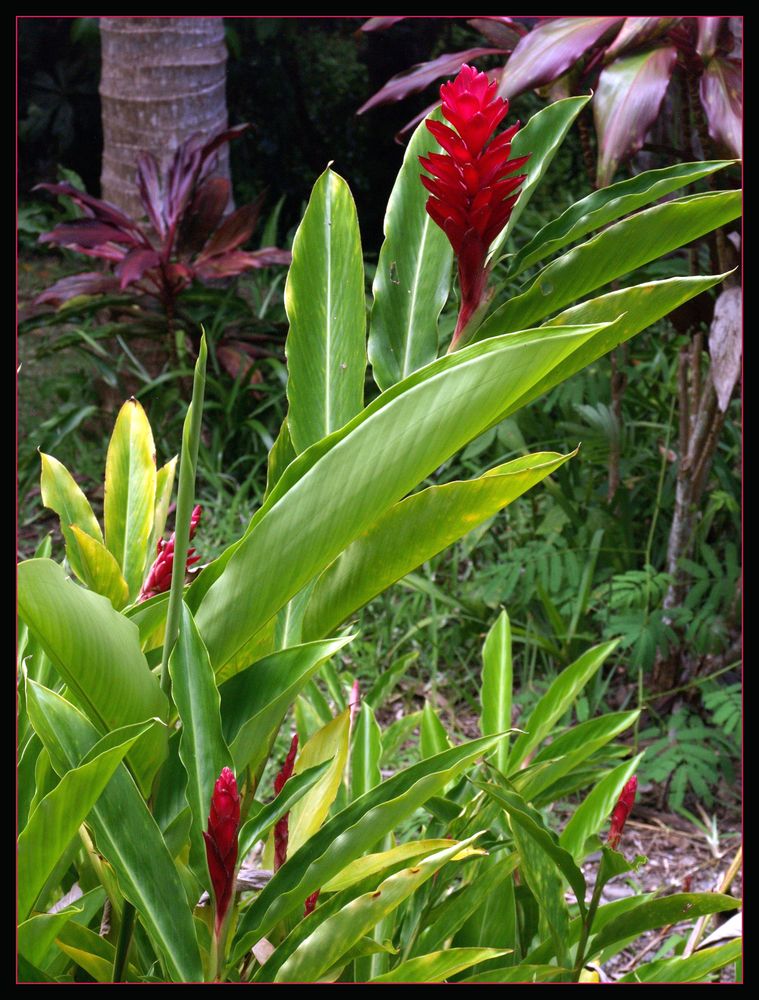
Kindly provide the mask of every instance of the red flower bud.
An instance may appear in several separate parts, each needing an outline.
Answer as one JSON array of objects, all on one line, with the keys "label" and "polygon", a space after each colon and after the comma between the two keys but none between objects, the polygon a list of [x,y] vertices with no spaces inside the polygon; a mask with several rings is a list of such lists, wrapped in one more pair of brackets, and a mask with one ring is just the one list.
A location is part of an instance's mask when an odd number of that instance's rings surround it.
[{"label": "red flower bud", "polygon": [[497,84],[471,66],[463,65],[456,79],[441,85],[442,113],[456,131],[441,122],[427,121],[427,127],[445,152],[420,157],[421,164],[433,177],[421,176],[422,183],[432,193],[426,204],[427,212],[446,234],[457,256],[461,297],[461,306],[451,348],[455,347],[473,316],[487,301],[487,283],[489,272],[485,264],[490,245],[506,225],[518,197],[518,189],[527,175],[508,176],[528,162],[529,156],[509,160],[511,141],[519,128],[518,122],[490,141],[496,129],[508,112],[508,101],[496,96]]},{"label": "red flower bud", "polygon": [[[175,533],[172,534],[169,540],[159,539],[157,545],[157,557],[153,564],[137,598],[137,603],[141,603],[158,594],[168,591],[171,585],[174,559]],[[197,505],[193,510],[190,523],[189,538],[193,538],[199,524],[202,512],[201,506]],[[189,548],[186,561],[186,569],[199,561],[200,557],[195,554],[195,548]]]},{"label": "red flower bud", "polygon": [[[289,833],[289,811],[276,823],[274,831],[274,871],[278,870],[286,861]],[[275,792],[278,796],[293,771],[295,758],[298,747],[298,737],[296,733],[292,739],[290,748],[282,768],[275,778],[274,785]]]},{"label": "red flower bud", "polygon": [[618,846],[625,823],[633,806],[637,787],[637,777],[633,776],[626,784],[623,789],[612,813],[608,842],[609,846],[614,850]]},{"label": "red flower bud", "polygon": [[212,795],[207,831],[203,832],[206,848],[207,859],[216,905],[216,933],[218,934],[233,895],[238,848],[238,833],[240,821],[240,798],[235,777],[230,768],[224,767],[215,784]]},{"label": "red flower bud", "polygon": [[320,894],[321,889],[317,889],[316,891],[307,897],[304,907],[304,917],[308,916],[314,910]]}]

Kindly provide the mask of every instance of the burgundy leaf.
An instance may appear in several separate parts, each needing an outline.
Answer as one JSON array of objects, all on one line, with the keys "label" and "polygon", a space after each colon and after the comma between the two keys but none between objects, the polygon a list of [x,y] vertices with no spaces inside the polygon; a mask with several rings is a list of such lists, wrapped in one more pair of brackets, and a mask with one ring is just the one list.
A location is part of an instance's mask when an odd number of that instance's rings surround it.
[{"label": "burgundy leaf", "polygon": [[53,184],[48,182],[36,185],[33,190],[44,189],[55,195],[68,197],[88,212],[90,216],[119,227],[139,232],[139,227],[135,222],[110,203],[83,192],[66,182]]},{"label": "burgundy leaf", "polygon": [[138,240],[130,233],[116,226],[90,218],[81,218],[62,223],[56,226],[51,232],[40,235],[38,242],[46,242],[63,246],[77,245],[86,248],[96,248],[107,243],[123,244],[127,246],[138,246]]},{"label": "burgundy leaf", "polygon": [[374,95],[358,109],[357,114],[361,114],[379,105],[400,101],[409,95],[423,90],[437,79],[457,73],[463,64],[485,55],[504,54],[504,50],[492,48],[473,48],[462,52],[443,54],[434,60],[415,65],[412,69],[392,78]]},{"label": "burgundy leaf", "polygon": [[520,40],[506,64],[499,91],[499,96],[511,98],[527,90],[544,86],[561,76],[571,67],[593,46],[618,29],[624,19],[620,16],[594,17],[560,17],[541,24]]},{"label": "burgundy leaf", "polygon": [[179,243],[184,251],[195,252],[201,249],[208,238],[220,223],[229,200],[230,186],[228,179],[216,177],[204,182],[198,187],[190,205],[182,220]]},{"label": "burgundy leaf", "polygon": [[741,373],[742,335],[742,293],[739,287],[731,287],[721,292],[715,303],[714,314],[709,333],[709,351],[711,358],[711,377],[716,390],[719,408],[723,413],[727,410],[733,391]]},{"label": "burgundy leaf", "polygon": [[116,267],[115,272],[120,277],[120,288],[123,289],[142,278],[145,272],[159,265],[161,259],[157,251],[139,248],[129,252]]},{"label": "burgundy leaf", "polygon": [[742,93],[741,64],[737,61],[716,57],[709,61],[701,78],[700,87],[701,101],[705,110],[709,128],[709,134],[714,140],[727,148],[733,156],[740,158],[742,154]]},{"label": "burgundy leaf", "polygon": [[171,263],[165,268],[166,277],[168,282],[176,292],[180,290],[191,282],[195,276],[192,268],[187,265],[180,263]]},{"label": "burgundy leaf", "polygon": [[224,144],[242,135],[252,127],[250,123],[241,123],[241,124],[231,127],[221,132],[211,139],[202,147],[201,154],[204,161]]},{"label": "burgundy leaf", "polygon": [[491,16],[469,19],[468,24],[483,35],[490,43],[504,50],[512,50],[526,33],[526,29],[512,18],[503,16]]},{"label": "burgundy leaf", "polygon": [[69,249],[85,256],[89,256],[97,259],[109,261],[113,263],[117,263],[123,259],[128,251],[120,247],[113,243],[106,243],[94,248],[85,247],[75,244],[71,244]]},{"label": "burgundy leaf", "polygon": [[598,160],[597,185],[602,188],[611,182],[619,164],[640,149],[658,113],[677,59],[677,51],[673,46],[640,53],[617,60],[601,72],[593,104],[595,124],[598,140]]},{"label": "burgundy leaf", "polygon": [[136,181],[141,200],[152,226],[162,241],[166,235],[166,221],[164,216],[160,177],[158,164],[152,153],[143,151],[138,158],[137,167]]},{"label": "burgundy leaf", "polygon": [[198,136],[193,136],[179,147],[176,151],[168,172],[165,208],[166,221],[169,228],[175,226],[181,217],[187,202],[197,181],[201,163],[201,151],[198,147],[191,150],[191,146],[197,144]]},{"label": "burgundy leaf", "polygon": [[242,207],[230,215],[216,232],[210,238],[197,260],[197,265],[210,258],[236,249],[249,239],[257,223],[263,198],[260,196],[254,203]]},{"label": "burgundy leaf", "polygon": [[721,24],[723,17],[697,17],[698,31],[696,50],[705,63],[715,55]]},{"label": "burgundy leaf", "polygon": [[244,342],[236,340],[225,340],[224,344],[216,347],[216,356],[222,366],[234,380],[240,379],[242,383],[252,387],[253,378],[256,373],[255,363],[247,351],[247,346]]},{"label": "burgundy leaf", "polygon": [[117,291],[119,286],[118,280],[114,275],[97,272],[86,272],[61,279],[49,288],[42,292],[35,300],[35,304],[49,303],[54,306],[58,306],[71,299],[81,295],[94,295]]},{"label": "burgundy leaf", "polygon": [[364,32],[369,32],[377,30],[384,30],[393,26],[395,23],[405,19],[405,16],[379,16],[375,17],[371,17],[362,25],[360,30]]},{"label": "burgundy leaf", "polygon": [[627,17],[619,33],[613,42],[606,50],[603,62],[608,63],[625,51],[640,46],[661,36],[681,19],[676,17]]},{"label": "burgundy leaf", "polygon": [[291,260],[290,252],[273,247],[269,247],[253,252],[249,252],[237,250],[205,260],[195,268],[198,277],[204,280],[215,280],[238,275],[249,269],[280,265],[288,266]]}]

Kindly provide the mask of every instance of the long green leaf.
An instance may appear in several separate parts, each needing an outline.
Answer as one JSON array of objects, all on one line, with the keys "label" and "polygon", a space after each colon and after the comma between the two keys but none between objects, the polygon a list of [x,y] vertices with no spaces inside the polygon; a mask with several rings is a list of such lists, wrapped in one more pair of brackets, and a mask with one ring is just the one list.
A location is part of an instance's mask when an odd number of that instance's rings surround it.
[{"label": "long green leaf", "polygon": [[525,733],[516,738],[509,759],[509,769],[512,773],[532,749],[540,743],[550,731],[555,722],[566,712],[582,689],[600,668],[608,657],[618,645],[619,639],[591,648],[572,664],[562,671],[539,701],[523,725]]},{"label": "long green leaf", "polygon": [[259,840],[263,839],[280,818],[290,811],[291,807],[303,797],[323,775],[330,765],[332,760],[327,760],[290,778],[281,791],[273,801],[261,807],[252,818],[245,823],[239,834],[239,857],[244,858]]},{"label": "long green leaf", "polygon": [[546,323],[546,327],[574,322],[608,321],[610,325],[598,333],[517,400],[506,407],[492,423],[497,423],[546,393],[553,388],[690,299],[722,281],[728,274],[712,276],[675,278],[641,284],[617,292],[609,293],[569,309]]},{"label": "long green leaf", "polygon": [[598,783],[577,808],[564,829],[559,839],[560,844],[580,863],[587,853],[585,846],[588,838],[597,833],[610,816],[624,786],[634,773],[643,755],[639,754],[611,771]]},{"label": "long green leaf", "polygon": [[[232,959],[237,960],[258,940],[269,933],[284,916],[301,906],[305,898],[326,883],[351,862],[373,846],[429,798],[439,793],[452,778],[497,744],[499,737],[488,737],[470,742],[423,761],[395,775],[351,803],[322,827],[301,850],[288,859],[241,918],[232,950]],[[333,848],[339,837],[339,852]]]},{"label": "long green leaf", "polygon": [[287,422],[294,449],[299,453],[345,424],[362,409],[366,361],[365,332],[366,319],[363,262],[356,210],[348,185],[341,177],[328,168],[316,182],[303,219],[293,242],[293,256],[285,289],[285,305],[290,325],[286,346],[289,373],[287,391],[289,406]]},{"label": "long green leaf", "polygon": [[539,185],[572,124],[590,99],[589,95],[567,98],[554,102],[531,117],[525,126],[518,131],[511,146],[511,159],[530,154],[530,159],[524,168],[527,178],[522,186],[519,198],[511,214],[508,225],[491,246],[488,259],[492,261],[498,255],[532,196]]},{"label": "long green leaf", "polygon": [[[56,944],[63,952],[97,981],[101,983],[111,983],[116,949],[110,941],[91,930],[72,920],[62,927],[56,937]],[[125,969],[124,981],[137,983],[141,979],[136,968],[130,963]]]},{"label": "long green leaf", "polygon": [[71,527],[75,525],[92,538],[100,542],[103,538],[102,533],[88,500],[65,466],[52,456],[40,452],[41,466],[41,496],[44,506],[54,511],[59,515],[61,530],[65,540],[67,557],[72,570],[82,580],[84,572],[76,538],[72,534]]},{"label": "long green leaf", "polygon": [[76,542],[82,572],[80,577],[89,589],[108,598],[116,610],[121,610],[128,601],[128,587],[115,558],[102,542],[92,537],[76,525],[71,525],[70,532]]},{"label": "long green leaf", "polygon": [[173,458],[158,470],[156,478],[156,495],[153,525],[148,550],[148,557],[151,559],[156,550],[157,543],[164,533],[174,484],[178,455]]},{"label": "long green leaf", "polygon": [[525,984],[536,982],[547,982],[568,974],[572,970],[550,965],[520,965],[487,970],[459,980],[459,983],[476,984],[495,983],[504,984],[508,983]]},{"label": "long green leaf", "polygon": [[402,962],[391,971],[372,979],[372,983],[442,983],[451,976],[480,962],[499,958],[509,953],[511,949],[477,948],[452,948],[444,951],[435,952]]},{"label": "long green leaf", "polygon": [[351,751],[351,796],[356,799],[381,782],[380,762],[382,753],[381,731],[371,706],[365,700],[361,706],[356,722]]},{"label": "long green leaf", "polygon": [[[384,222],[384,236],[373,286],[373,301],[368,349],[375,382],[383,390],[435,359],[438,347],[438,319],[450,291],[453,254],[448,238],[426,212],[427,193],[419,179],[420,171],[419,156],[442,151],[428,130],[424,120],[417,128],[407,146],[402,165],[389,199]],[[438,110],[429,118],[440,119]]]},{"label": "long green leaf", "polygon": [[640,966],[632,972],[618,979],[617,982],[624,983],[650,982],[675,983],[701,982],[712,973],[741,958],[744,943],[740,938],[714,947],[702,949],[687,957],[680,956],[651,962]]},{"label": "long green leaf", "polygon": [[734,159],[689,163],[679,163],[665,168],[647,171],[591,193],[578,201],[541,229],[510,261],[509,277],[514,278],[528,267],[586,235],[631,212],[640,209],[675,190],[695,182],[735,163]]},{"label": "long green leaf", "polygon": [[400,862],[411,861],[430,855],[449,846],[450,841],[446,839],[429,839],[418,841],[412,841],[401,844],[383,851],[365,855],[348,864],[341,872],[322,887],[323,892],[340,892],[372,875],[389,869]]},{"label": "long green leaf", "polygon": [[339,556],[317,580],[304,618],[303,633],[305,638],[318,638],[330,632],[353,612],[375,596],[496,513],[557,469],[572,456],[553,453],[540,453],[516,459],[488,471],[476,479],[427,488],[395,504]]},{"label": "long green leaf", "polygon": [[[511,715],[513,672],[511,627],[508,614],[504,608],[488,633],[482,649],[483,667],[482,674],[480,730],[484,736],[511,729]],[[494,756],[494,763],[503,773],[506,769],[509,753],[508,738],[499,745]]]},{"label": "long green leaf", "polygon": [[220,713],[220,697],[208,655],[190,612],[183,602],[179,634],[169,661],[173,697],[182,723],[179,754],[187,774],[186,797],[192,814],[190,849],[190,865],[204,884],[208,881],[205,848],[202,834],[207,822],[214,785],[224,767],[233,767],[232,757],[223,737]]},{"label": "long green leaf", "polygon": [[[184,888],[161,834],[140,793],[126,769],[120,765],[91,811],[89,821],[98,849],[115,871],[121,892],[134,906],[155,947],[162,956],[170,976],[176,981],[201,981],[203,977],[200,957],[191,914]],[[80,712],[59,695],[29,680],[27,684],[27,700],[31,719],[59,774],[76,767],[98,741],[99,734]]]},{"label": "long green leaf", "polygon": [[18,907],[20,915],[27,916],[51,872],[108,783],[124,756],[146,728],[147,724],[140,731],[100,754],[93,760],[65,773],[58,784],[36,807],[18,840]]},{"label": "long green leaf", "polygon": [[18,951],[27,961],[36,966],[44,964],[46,955],[60,930],[75,915],[82,912],[80,908],[71,906],[55,914],[36,914],[18,925]]},{"label": "long green leaf", "polygon": [[[492,421],[496,413],[541,378],[598,331],[592,328],[527,332],[475,345],[435,362],[394,387],[336,435],[336,442],[314,446],[320,458],[288,489],[288,473],[298,474],[293,462],[267,501],[269,505],[236,548],[202,599],[195,618],[217,671],[244,651],[246,643],[299,590],[391,506]],[[278,572],[261,573],[261,567],[275,565]]]},{"label": "long green leaf", "polygon": [[[103,732],[156,717],[165,719],[168,711],[167,702],[140,649],[137,627],[113,609],[108,599],[85,590],[66,577],[61,567],[49,560],[31,559],[18,566],[19,613],[95,725]],[[146,795],[165,754],[168,735],[162,727],[156,727],[134,746],[127,757]]]},{"label": "long green leaf", "polygon": [[376,890],[358,897],[319,925],[311,935],[305,939],[281,967],[276,977],[276,982],[313,982],[325,971],[334,965],[340,958],[358,939],[366,934],[382,919],[396,908],[449,861],[469,856],[468,848],[482,834],[476,834],[466,840],[451,846],[384,880]]},{"label": "long green leaf", "polygon": [[146,414],[138,401],[132,397],[121,407],[109,445],[106,462],[104,512],[105,530],[105,544],[120,566],[132,597],[136,595],[142,583],[148,555],[148,547],[153,527],[157,477],[154,439]]},{"label": "long green leaf", "polygon": [[543,268],[526,291],[512,298],[489,316],[476,333],[477,341],[530,326],[589,293],[682,246],[739,216],[741,212],[741,191],[722,191],[689,196],[644,210],[613,225]]},{"label": "long green leaf", "polygon": [[695,919],[703,915],[735,910],[739,904],[734,897],[718,893],[708,892],[704,893],[682,893],[643,902],[631,910],[618,916],[605,925],[590,941],[587,954],[589,959],[616,942],[638,935],[650,930]]},{"label": "long green leaf", "polygon": [[267,754],[270,739],[279,727],[288,709],[299,693],[324,662],[354,638],[350,636],[304,644],[279,651],[256,662],[220,686],[222,726],[237,772],[248,766],[255,772]]}]

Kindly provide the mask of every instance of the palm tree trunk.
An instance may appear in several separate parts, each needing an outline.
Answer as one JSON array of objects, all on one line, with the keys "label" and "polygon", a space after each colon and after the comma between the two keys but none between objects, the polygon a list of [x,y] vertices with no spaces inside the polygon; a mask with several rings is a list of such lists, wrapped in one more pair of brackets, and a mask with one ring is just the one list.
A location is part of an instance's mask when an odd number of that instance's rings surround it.
[{"label": "palm tree trunk", "polygon": [[[100,17],[102,48],[102,70],[100,86],[104,142],[101,183],[103,197],[137,219],[144,214],[134,183],[136,158],[143,149],[153,152],[162,168],[166,166],[178,145],[195,133],[211,136],[227,126],[225,81],[227,54],[222,17],[115,17]],[[229,177],[228,146],[220,149],[217,173]]]}]

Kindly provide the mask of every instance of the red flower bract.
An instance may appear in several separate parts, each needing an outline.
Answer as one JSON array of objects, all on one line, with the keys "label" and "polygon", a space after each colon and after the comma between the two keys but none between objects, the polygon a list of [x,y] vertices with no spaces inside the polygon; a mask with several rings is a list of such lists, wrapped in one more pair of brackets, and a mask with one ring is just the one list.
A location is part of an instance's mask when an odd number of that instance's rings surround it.
[{"label": "red flower bract", "polygon": [[421,175],[422,182],[431,194],[426,205],[427,212],[446,234],[457,256],[461,296],[461,307],[451,347],[455,346],[479,307],[487,302],[486,290],[488,273],[485,263],[490,245],[507,223],[518,197],[517,190],[527,175],[509,176],[526,163],[530,156],[509,160],[512,139],[520,127],[518,122],[491,140],[493,133],[508,112],[508,101],[495,96],[498,85],[472,67],[463,65],[455,80],[441,85],[442,114],[457,131],[440,122],[427,121],[427,128],[445,151],[418,158],[421,164],[433,177]]},{"label": "red flower bract", "polygon": [[633,776],[625,785],[616,804],[612,813],[611,824],[608,839],[609,846],[616,850],[619,843],[624,826],[633,805],[637,788],[637,777]]},{"label": "red flower bract", "polygon": [[216,929],[217,935],[226,914],[233,893],[238,849],[238,833],[240,821],[240,798],[234,773],[225,766],[215,784],[212,795],[207,831],[203,832],[206,848],[207,861],[216,903]]},{"label": "red flower bract", "polygon": [[[140,603],[160,593],[170,590],[174,558],[175,535],[173,532],[169,540],[159,539],[157,546],[157,556],[141,589],[136,602]],[[197,504],[192,513],[190,525],[189,538],[193,538],[200,520],[203,509]],[[186,569],[199,561],[200,557],[196,555],[194,548],[189,548],[186,561]]]},{"label": "red flower bract", "polygon": [[[289,811],[276,823],[274,831],[274,871],[278,870],[286,861],[289,835]],[[275,792],[278,796],[291,776],[293,771],[295,758],[298,748],[298,737],[297,732],[292,739],[290,748],[282,768],[275,778],[274,785]]]}]

